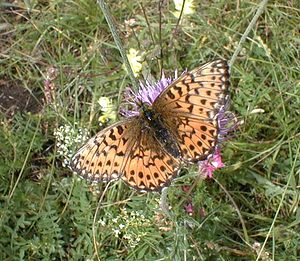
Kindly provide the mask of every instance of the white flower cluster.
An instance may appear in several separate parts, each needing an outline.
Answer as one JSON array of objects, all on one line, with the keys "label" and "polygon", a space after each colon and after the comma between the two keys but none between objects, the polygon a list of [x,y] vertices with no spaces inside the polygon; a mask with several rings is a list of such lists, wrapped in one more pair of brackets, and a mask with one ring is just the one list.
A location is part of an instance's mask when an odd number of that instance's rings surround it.
[{"label": "white flower cluster", "polygon": [[147,235],[147,228],[151,226],[151,221],[144,216],[141,212],[135,211],[128,212],[124,207],[121,211],[120,215],[114,218],[111,218],[105,221],[103,220],[99,220],[100,225],[110,228],[113,234],[116,238],[123,239],[127,242],[129,247],[132,248],[136,247],[141,240]]},{"label": "white flower cluster", "polygon": [[63,125],[59,127],[54,131],[54,135],[56,139],[57,152],[59,156],[61,156],[63,159],[62,165],[65,167],[69,165],[70,160],[74,153],[76,148],[87,140],[89,136],[89,133],[87,129],[81,128],[76,128],[72,126],[68,125]]}]

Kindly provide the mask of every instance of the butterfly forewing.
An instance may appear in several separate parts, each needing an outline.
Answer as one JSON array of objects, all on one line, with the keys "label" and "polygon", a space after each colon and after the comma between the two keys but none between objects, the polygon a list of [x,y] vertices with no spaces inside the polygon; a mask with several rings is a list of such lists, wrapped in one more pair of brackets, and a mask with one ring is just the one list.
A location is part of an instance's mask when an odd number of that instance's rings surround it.
[{"label": "butterfly forewing", "polygon": [[131,152],[131,148],[134,142],[132,136],[132,131],[136,131],[130,127],[138,120],[134,119],[130,119],[115,124],[102,130],[92,138],[76,153],[72,159],[70,167],[82,177],[92,181],[107,181],[118,178],[122,174],[122,170],[127,162],[128,156]]},{"label": "butterfly forewing", "polygon": [[154,109],[161,114],[167,128],[171,130],[181,149],[182,158],[187,161],[194,162],[206,159],[209,154],[213,153],[214,149],[216,145],[219,132],[219,128],[217,118],[218,113],[221,107],[225,105],[228,99],[229,77],[229,69],[226,61],[218,60],[206,64],[186,73],[170,85],[166,89],[156,100],[153,105]]}]

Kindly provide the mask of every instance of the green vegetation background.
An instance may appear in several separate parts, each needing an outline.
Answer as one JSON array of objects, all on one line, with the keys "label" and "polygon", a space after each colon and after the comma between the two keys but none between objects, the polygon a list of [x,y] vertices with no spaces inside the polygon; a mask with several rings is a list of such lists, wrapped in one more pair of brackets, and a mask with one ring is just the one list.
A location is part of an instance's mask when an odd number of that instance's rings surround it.
[{"label": "green vegetation background", "polygon": [[[111,98],[117,109],[123,90],[130,82],[102,13],[95,1],[88,0],[58,1],[9,1],[1,3],[0,22],[0,95],[1,112],[0,147],[0,260],[255,260],[259,254],[263,260],[300,260],[299,206],[300,194],[300,133],[300,1],[271,1],[251,32],[237,60],[231,69],[232,109],[244,122],[233,139],[225,144],[222,151],[226,167],[215,173],[215,180],[198,181],[196,169],[185,170],[168,191],[168,202],[171,207],[172,218],[165,218],[158,208],[159,194],[141,194],[130,189],[121,182],[114,182],[104,194],[105,185],[91,186],[86,182],[78,179],[66,168],[62,166],[62,158],[58,156],[54,130],[59,126],[86,127],[93,134],[100,129],[98,119],[101,113],[97,100],[103,96]],[[175,11],[173,1],[163,1],[125,1],[110,1],[109,5],[126,49],[135,48],[143,56],[143,74],[159,79],[163,67],[167,76],[172,76],[175,70],[191,69],[202,63],[218,57],[230,59],[242,34],[256,12],[259,1],[194,1],[194,14],[185,15],[175,31],[178,19],[171,13]],[[44,97],[49,78],[49,69],[56,72],[50,80],[53,97],[47,101]],[[182,185],[191,185],[198,182],[189,195],[180,189]],[[193,214],[189,215],[185,210],[186,204],[193,204]],[[136,19],[133,27],[127,24],[128,19]],[[7,103],[4,93],[13,98]]]}]

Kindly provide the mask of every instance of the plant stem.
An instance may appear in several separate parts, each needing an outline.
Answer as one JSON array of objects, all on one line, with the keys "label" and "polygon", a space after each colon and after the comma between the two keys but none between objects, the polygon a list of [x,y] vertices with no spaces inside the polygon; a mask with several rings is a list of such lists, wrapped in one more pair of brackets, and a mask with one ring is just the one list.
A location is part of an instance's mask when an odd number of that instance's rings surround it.
[{"label": "plant stem", "polygon": [[120,38],[108,7],[104,0],[99,0],[97,1],[104,15],[111,32],[117,47],[118,48],[121,55],[131,81],[135,90],[138,90],[139,86],[138,82],[135,77],[127,57],[126,52],[124,48]]},{"label": "plant stem", "polygon": [[237,47],[232,57],[229,62],[229,67],[231,68],[242,48],[242,44],[244,43],[250,32],[255,25],[259,17],[263,12],[267,4],[268,0],[262,0],[258,9],[256,13],[249,24],[241,38]]}]

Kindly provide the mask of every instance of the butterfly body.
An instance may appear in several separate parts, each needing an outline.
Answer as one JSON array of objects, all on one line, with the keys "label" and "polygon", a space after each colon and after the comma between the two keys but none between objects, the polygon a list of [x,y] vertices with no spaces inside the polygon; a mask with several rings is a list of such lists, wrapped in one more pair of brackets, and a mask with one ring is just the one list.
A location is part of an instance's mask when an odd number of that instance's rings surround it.
[{"label": "butterfly body", "polygon": [[159,191],[164,187],[169,186],[171,181],[177,174],[182,164],[199,162],[206,159],[213,154],[218,143],[218,136],[220,132],[219,113],[221,109],[228,104],[229,98],[228,92],[229,84],[229,69],[226,61],[217,60],[201,66],[182,75],[176,80],[169,84],[150,104],[141,97],[140,102],[136,104],[139,109],[137,113],[122,121],[116,123],[102,130],[87,142],[74,156],[70,165],[71,169],[90,181],[107,181],[120,178],[129,185],[139,190],[150,191]]},{"label": "butterfly body", "polygon": [[157,112],[154,110],[156,109],[151,106],[142,104],[141,108],[142,108],[140,113],[141,117],[144,117],[144,122],[146,122],[147,126],[153,133],[153,135],[160,145],[170,154],[174,157],[180,157],[181,153],[179,148],[172,134],[164,124],[162,116]]}]

